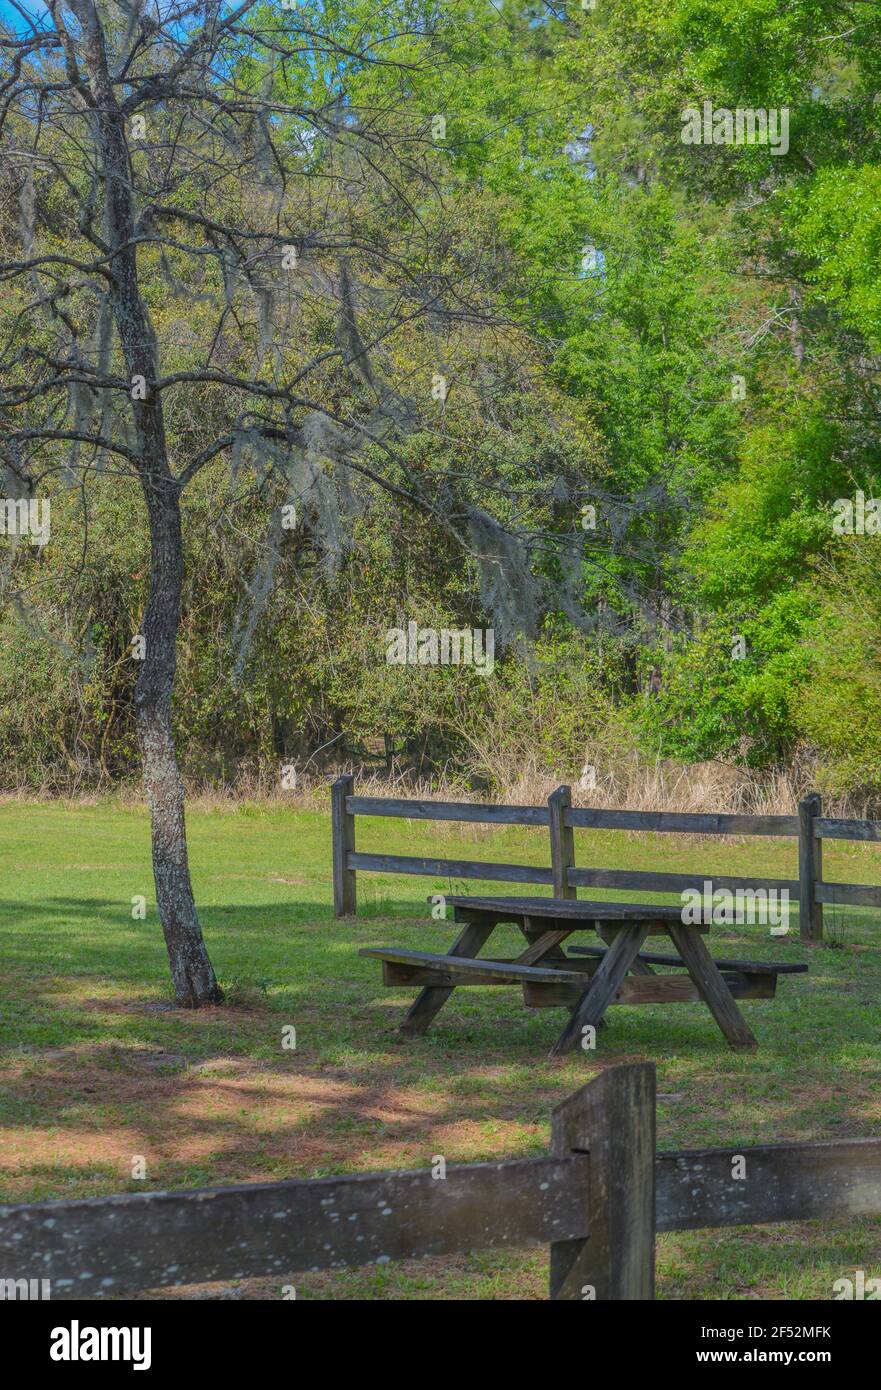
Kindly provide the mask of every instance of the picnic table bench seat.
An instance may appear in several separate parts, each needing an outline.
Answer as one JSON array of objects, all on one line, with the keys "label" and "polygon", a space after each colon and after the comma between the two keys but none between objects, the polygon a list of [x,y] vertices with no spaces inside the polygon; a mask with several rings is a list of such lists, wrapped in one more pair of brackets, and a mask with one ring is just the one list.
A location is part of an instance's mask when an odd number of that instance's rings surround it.
[{"label": "picnic table bench seat", "polygon": [[[727,959],[715,957],[715,964],[719,969],[758,974],[784,974],[807,973],[809,966],[805,963]],[[637,959],[646,964],[686,968],[686,963],[679,957],[660,953],[640,952]],[[607,948],[602,946],[576,946],[570,948],[573,953],[592,956],[602,956]]]},{"label": "picnic table bench seat", "polygon": [[[642,951],[636,957],[632,966],[638,971],[638,978],[623,981],[612,1003],[676,1003],[694,1002],[702,998],[699,989],[687,975],[660,975],[652,971],[651,966],[662,966],[681,971],[688,971],[688,963],[679,956]],[[772,999],[776,996],[777,979],[780,974],[807,973],[807,963],[750,960],[713,957],[715,966],[733,998]],[[524,1003],[531,1007],[574,1006],[578,1001],[577,989],[561,988],[558,980],[550,982],[550,988],[544,988],[545,982],[535,982],[536,987],[524,988]],[[608,951],[608,946],[575,946],[570,947],[571,952],[595,961],[598,965]]]},{"label": "picnic table bench seat", "polygon": [[452,957],[448,954],[393,948],[363,948],[358,952],[361,956],[379,958],[385,965],[400,966],[400,970],[384,971],[385,984],[420,983],[414,976],[427,973],[431,976],[430,983],[444,983],[434,978],[439,974],[461,976],[456,984],[483,983],[518,984],[525,981],[555,983],[570,983],[583,990],[585,986],[585,975],[591,973],[587,961],[578,970],[579,962],[569,962],[565,958],[556,966],[549,963],[542,966],[527,965],[513,961],[483,958]]}]

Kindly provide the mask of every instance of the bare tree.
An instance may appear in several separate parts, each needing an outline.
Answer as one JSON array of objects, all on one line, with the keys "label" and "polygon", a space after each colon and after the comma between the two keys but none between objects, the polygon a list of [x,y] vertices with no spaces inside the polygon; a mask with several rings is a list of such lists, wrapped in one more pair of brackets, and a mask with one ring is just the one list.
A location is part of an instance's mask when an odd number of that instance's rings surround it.
[{"label": "bare tree", "polygon": [[[420,420],[392,347],[418,330],[426,335],[425,361],[450,334],[507,331],[492,305],[499,267],[462,216],[453,230],[437,178],[431,133],[384,101],[361,105],[337,74],[396,64],[405,87],[408,65],[436,61],[431,28],[415,24],[402,50],[399,31],[319,32],[297,11],[208,0],[157,5],[140,0],[49,0],[49,18],[31,17],[13,0],[23,22],[0,30],[0,157],[6,170],[1,280],[8,295],[0,403],[5,496],[26,499],[94,472],[138,478],[149,518],[150,576],[135,697],[138,739],[150,809],[156,895],[178,1003],[195,1007],[221,998],[198,919],[188,865],[183,788],[172,732],[172,700],[183,581],[182,498],[196,477],[224,460],[237,470],[244,461],[283,482],[283,500],[269,517],[264,570],[251,581],[251,606],[236,627],[236,661],[240,663],[271,588],[273,563],[284,540],[284,507],[300,508],[338,550],[348,482],[356,475],[440,516],[483,561],[488,600],[498,611],[532,602],[527,550],[482,507],[452,505],[458,483],[449,476],[418,487],[394,468],[396,442]],[[194,417],[210,423],[210,439],[177,424],[190,400]],[[505,567],[521,576],[513,587],[499,579]],[[171,302],[187,307],[172,323],[166,311]]]}]

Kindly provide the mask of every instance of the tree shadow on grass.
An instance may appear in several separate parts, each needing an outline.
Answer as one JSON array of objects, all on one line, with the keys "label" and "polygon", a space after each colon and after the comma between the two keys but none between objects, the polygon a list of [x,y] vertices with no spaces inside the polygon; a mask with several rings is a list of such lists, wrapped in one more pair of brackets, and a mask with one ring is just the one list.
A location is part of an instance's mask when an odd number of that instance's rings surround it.
[{"label": "tree shadow on grass", "polygon": [[[623,1061],[651,1060],[659,1067],[659,1141],[666,1148],[750,1143],[878,1132],[876,1027],[846,993],[847,1009],[831,1014],[826,991],[834,983],[877,998],[878,970],[867,972],[864,957],[836,955],[827,971],[780,981],[780,998],[743,1009],[761,1041],[757,1055],[731,1055],[703,1006],[613,1010],[596,1050],[550,1063],[546,1054],[566,1015],[557,1010],[525,1010],[518,990],[458,990],[426,1038],[402,1040],[396,1030],[414,991],[383,989],[376,962],[358,957],[359,946],[404,941],[419,948],[447,949],[453,924],[366,918],[334,920],[328,908],[284,900],[202,910],[210,950],[221,978],[245,978],[256,985],[246,1007],[188,1011],[170,1007],[167,964],[158,923],[130,921],[117,903],[61,897],[40,904],[6,904],[5,918],[19,910],[19,930],[7,931],[0,1027],[4,1041],[3,1187],[15,1201],[145,1188],[126,1179],[134,1153],[147,1156],[149,1188],[205,1185],[427,1164],[436,1152],[454,1163],[546,1151],[551,1107],[604,1067]],[[283,1047],[285,1028],[296,1030],[296,1050]]]}]

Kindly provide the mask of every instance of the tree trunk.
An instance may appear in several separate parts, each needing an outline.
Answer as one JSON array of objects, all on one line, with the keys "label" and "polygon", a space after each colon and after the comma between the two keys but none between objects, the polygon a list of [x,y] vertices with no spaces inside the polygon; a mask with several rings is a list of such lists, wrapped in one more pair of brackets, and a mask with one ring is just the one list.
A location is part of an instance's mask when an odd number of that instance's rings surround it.
[{"label": "tree trunk", "polygon": [[135,691],[137,726],[145,786],[151,817],[152,859],[158,909],[167,947],[176,1000],[181,1006],[194,1007],[219,1002],[223,999],[208,955],[196,910],[188,865],[183,789],[172,735],[171,710],[183,574],[182,538],[178,491],[173,479],[157,490],[148,478],[142,478],[151,528],[151,587],[142,627],[146,650]]},{"label": "tree trunk", "polygon": [[151,536],[151,583],[142,631],[146,647],[135,690],[137,727],[152,828],[152,857],[158,909],[166,942],[177,1003],[190,1007],[220,1002],[222,997],[204,942],[192,892],[187,855],[183,790],[172,736],[171,707],[184,570],[180,508],[180,485],[170,469],[164,425],[157,344],[148,310],[140,291],[137,261],[138,240],[125,121],[109,71],[104,32],[94,0],[70,0],[83,30],[79,48],[84,57],[88,82],[80,80],[73,48],[65,44],[68,72],[93,113],[104,176],[105,237],[112,254],[108,256],[110,303],[132,390],[131,406],[137,443],[138,471],[147,507]]}]

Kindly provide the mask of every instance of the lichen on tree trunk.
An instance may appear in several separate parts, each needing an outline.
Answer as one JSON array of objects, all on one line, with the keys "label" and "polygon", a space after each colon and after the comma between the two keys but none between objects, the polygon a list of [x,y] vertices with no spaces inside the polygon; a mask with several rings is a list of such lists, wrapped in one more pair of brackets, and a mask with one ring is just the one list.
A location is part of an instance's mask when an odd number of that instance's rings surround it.
[{"label": "lichen on tree trunk", "polygon": [[170,710],[155,706],[138,709],[137,721],[146,790],[151,817],[152,861],[158,909],[167,947],[176,1001],[183,1006],[192,1007],[221,1002],[223,997],[207,952],[196,910],[189,872],[185,825],[184,794],[170,727]]},{"label": "lichen on tree trunk", "polygon": [[157,487],[155,475],[141,477],[151,526],[151,574],[150,591],[142,626],[146,649],[135,692],[137,726],[145,786],[151,816],[152,856],[157,905],[166,942],[177,1003],[190,1008],[221,1001],[222,996],[207,952],[197,914],[189,872],[183,789],[173,738],[171,715],[181,597],[184,573],[179,492],[174,479],[166,476]]},{"label": "lichen on tree trunk", "polygon": [[171,717],[172,695],[176,666],[176,650],[184,569],[178,486],[169,476],[157,487],[153,478],[142,477],[150,522],[151,544],[151,575],[150,592],[142,626],[146,652],[135,690],[138,737],[151,820],[153,870],[159,914],[167,946],[176,1000],[182,1006],[195,1007],[223,1000],[206,948],[194,901],[188,863],[183,787],[174,744]]}]

